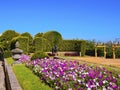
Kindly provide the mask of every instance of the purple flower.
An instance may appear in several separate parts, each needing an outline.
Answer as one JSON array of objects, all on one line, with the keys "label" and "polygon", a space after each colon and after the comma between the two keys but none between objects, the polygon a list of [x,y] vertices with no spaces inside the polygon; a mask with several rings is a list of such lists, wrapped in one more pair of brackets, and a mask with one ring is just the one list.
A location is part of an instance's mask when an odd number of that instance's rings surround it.
[{"label": "purple flower", "polygon": [[22,54],[19,59],[19,62],[24,63],[28,62],[29,60],[30,62],[30,56],[23,54]]},{"label": "purple flower", "polygon": [[120,77],[120,74],[118,74],[118,77],[115,77],[112,72],[107,71],[107,69],[98,67],[94,67],[88,66],[85,64],[79,64],[78,62],[74,61],[75,62],[71,61],[57,59],[47,58],[45,59],[36,59],[30,62],[29,61],[28,67],[30,67],[32,66],[34,73],[41,77],[39,78],[42,80],[57,90],[57,89],[66,90],[90,90],[98,88],[104,87],[104,88],[105,90],[109,88],[105,88],[106,87],[107,87],[111,88],[115,90],[119,89],[119,87],[117,85],[117,78]]},{"label": "purple flower", "polygon": [[82,90],[82,88],[78,88],[77,90]]},{"label": "purple flower", "polygon": [[118,74],[119,79],[120,78],[120,74]]},{"label": "purple flower", "polygon": [[112,87],[113,89],[116,90],[118,86],[114,83],[113,82]]}]

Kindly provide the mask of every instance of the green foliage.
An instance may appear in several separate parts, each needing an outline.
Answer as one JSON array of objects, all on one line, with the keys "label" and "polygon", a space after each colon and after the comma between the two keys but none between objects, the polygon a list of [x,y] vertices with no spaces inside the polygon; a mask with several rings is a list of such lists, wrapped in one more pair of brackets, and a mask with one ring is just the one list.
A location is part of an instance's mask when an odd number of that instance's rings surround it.
[{"label": "green foliage", "polygon": [[86,41],[82,41],[81,44],[80,50],[81,54],[81,56],[85,56],[86,50]]},{"label": "green foliage", "polygon": [[116,53],[115,51],[116,57],[116,58],[120,58],[120,48],[116,48]]},{"label": "green foliage", "polygon": [[9,41],[13,39],[15,37],[19,35],[21,35],[13,30],[6,30],[5,33],[4,31],[0,37],[0,41],[2,42],[5,41]]},{"label": "green foliage", "polygon": [[44,38],[38,37],[34,38],[34,39],[33,43],[34,41],[35,51],[43,51],[43,46],[42,39]]},{"label": "green foliage", "polygon": [[61,44],[60,43],[58,47],[59,51],[75,51],[79,53],[80,51],[81,53],[81,55],[84,56],[85,55],[86,47],[86,42],[83,40],[63,40]]},{"label": "green foliage", "polygon": [[34,37],[34,38],[38,37],[42,37],[43,35],[43,33],[37,33]]},{"label": "green foliage", "polygon": [[11,51],[9,50],[5,50],[3,56],[4,54],[4,58],[7,58],[12,56]]},{"label": "green foliage", "polygon": [[35,51],[47,51],[51,50],[52,47],[50,45],[47,39],[40,37],[36,37],[36,39],[35,37],[33,41],[34,43]]},{"label": "green foliage", "polygon": [[2,49],[6,50],[10,50],[10,46],[11,40],[15,37],[19,36],[20,34],[16,32],[13,30],[6,30],[5,33],[4,31],[0,37],[0,41],[2,46],[4,46],[4,48]]},{"label": "green foliage", "polygon": [[56,31],[47,31],[49,32],[45,32],[43,35],[44,38],[47,39],[52,47],[55,45],[59,45],[60,42],[61,44],[62,37],[60,33]]},{"label": "green foliage", "polygon": [[33,41],[33,38],[30,33],[26,32],[24,33],[22,33],[21,36],[28,37],[29,39],[29,45],[31,45]]},{"label": "green foliage", "polygon": [[32,55],[31,60],[33,60],[39,58],[39,59],[44,58],[49,56],[44,52],[38,51],[36,52]]},{"label": "green foliage", "polygon": [[22,33],[21,36],[26,37],[30,40],[29,41],[28,53],[33,53],[34,51],[33,42],[33,38],[30,33],[26,32],[24,33]]},{"label": "green foliage", "polygon": [[29,42],[29,41],[28,37],[20,36],[13,38],[11,42],[11,49],[14,49],[15,47],[15,43],[18,41],[20,43],[20,47],[18,48],[22,49],[24,54],[28,54]]},{"label": "green foliage", "polygon": [[35,75],[33,73],[30,69],[27,68],[23,65],[14,65],[13,68],[13,70],[21,86],[23,90],[53,90],[53,89],[43,83],[41,83],[43,82],[39,79],[40,78]]},{"label": "green foliage", "polygon": [[87,40],[86,41],[86,55],[93,56],[95,56],[95,41]]},{"label": "green foliage", "polygon": [[47,39],[43,38],[42,41],[43,51],[51,51],[52,46],[51,45]]},{"label": "green foliage", "polygon": [[106,51],[107,49],[106,53],[107,51],[106,55],[106,58],[113,58],[113,53],[112,48],[108,47],[107,47]]},{"label": "green foliage", "polygon": [[28,49],[29,54],[30,53],[34,53],[35,51],[35,47],[32,45],[30,45]]}]

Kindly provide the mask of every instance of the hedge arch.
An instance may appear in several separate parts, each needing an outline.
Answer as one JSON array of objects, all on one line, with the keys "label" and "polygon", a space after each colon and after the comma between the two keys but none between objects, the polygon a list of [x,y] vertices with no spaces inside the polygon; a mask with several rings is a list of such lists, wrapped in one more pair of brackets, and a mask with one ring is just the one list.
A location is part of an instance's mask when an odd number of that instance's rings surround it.
[{"label": "hedge arch", "polygon": [[27,38],[29,37],[20,36],[13,38],[11,41],[11,50],[15,48],[15,43],[18,41],[20,43],[20,47],[18,48],[22,49],[24,54],[28,54],[29,42],[29,38]]},{"label": "hedge arch", "polygon": [[52,47],[55,45],[59,45],[61,43],[62,37],[62,36],[59,32],[55,31],[47,31],[49,32],[45,32],[43,35],[43,38],[47,39]]},{"label": "hedge arch", "polygon": [[51,47],[47,39],[40,37],[35,37],[33,41],[34,42],[35,52],[38,51],[50,51]]}]

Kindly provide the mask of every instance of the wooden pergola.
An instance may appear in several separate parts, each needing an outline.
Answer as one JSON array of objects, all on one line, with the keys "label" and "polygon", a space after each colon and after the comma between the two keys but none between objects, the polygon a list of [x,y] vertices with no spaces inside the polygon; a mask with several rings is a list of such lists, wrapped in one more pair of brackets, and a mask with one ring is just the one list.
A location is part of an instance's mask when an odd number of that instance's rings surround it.
[{"label": "wooden pergola", "polygon": [[102,44],[98,44],[96,45],[95,46],[95,57],[97,57],[97,48],[103,48],[104,50],[104,58],[106,58],[106,45]]},{"label": "wooden pergola", "polygon": [[120,44],[118,43],[119,44],[114,44],[112,45],[113,55],[113,59],[115,59],[116,58],[115,51],[116,48],[120,48]]},{"label": "wooden pergola", "polygon": [[[104,50],[104,58],[106,58],[106,45],[104,44],[99,43],[101,44],[99,44],[98,42],[95,46],[95,57],[97,57],[97,48],[103,48]],[[116,57],[116,56],[115,52],[116,48],[120,48],[120,43],[119,42],[117,43],[112,43],[112,47],[113,55],[113,59],[117,58]]]}]

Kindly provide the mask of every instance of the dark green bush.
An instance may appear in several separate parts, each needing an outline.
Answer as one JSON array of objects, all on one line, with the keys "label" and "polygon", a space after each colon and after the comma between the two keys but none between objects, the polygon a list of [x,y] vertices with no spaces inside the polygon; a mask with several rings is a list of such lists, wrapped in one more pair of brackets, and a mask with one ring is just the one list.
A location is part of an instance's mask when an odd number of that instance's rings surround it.
[{"label": "dark green bush", "polygon": [[81,52],[81,56],[84,56],[85,55],[86,47],[86,41],[82,40],[62,40],[61,44],[59,44],[58,49],[58,51],[76,51],[77,53]]},{"label": "dark green bush", "polygon": [[84,41],[82,41],[80,45],[80,48],[81,56],[85,56],[86,50],[86,42]]},{"label": "dark green bush", "polygon": [[1,44],[5,47],[2,49],[6,50],[10,50],[10,43],[13,38],[18,36],[21,35],[13,30],[6,30],[5,33],[4,31],[0,37],[0,40]]},{"label": "dark green bush", "polygon": [[86,53],[84,54],[91,56],[95,56],[95,41],[93,40],[94,41],[88,40],[86,40]]},{"label": "dark green bush", "polygon": [[51,51],[51,47],[52,48],[48,40],[44,38],[40,37],[38,37],[34,38],[34,42],[33,40],[34,44],[35,52],[38,51]]},{"label": "dark green bush", "polygon": [[34,38],[38,37],[42,37],[43,33],[39,33],[35,34]]},{"label": "dark green bush", "polygon": [[60,42],[61,44],[62,36],[59,32],[55,31],[47,31],[49,32],[45,32],[43,35],[44,38],[47,39],[52,47],[55,45],[58,45]]},{"label": "dark green bush", "polygon": [[43,44],[42,39],[44,38],[40,37],[36,37],[34,40],[34,42],[35,52],[39,51],[43,51]]},{"label": "dark green bush", "polygon": [[34,53],[35,51],[35,47],[33,46],[29,46],[28,51],[30,53]]},{"label": "dark green bush", "polygon": [[29,45],[31,45],[33,41],[33,38],[30,33],[26,32],[24,33],[22,33],[21,36],[28,37],[29,41]]},{"label": "dark green bush", "polygon": [[11,51],[7,50],[5,50],[3,56],[4,54],[4,58],[7,58],[12,56]]},{"label": "dark green bush", "polygon": [[44,52],[36,51],[38,52],[36,52],[32,55],[31,60],[33,60],[39,58],[39,59],[44,58],[49,56]]},{"label": "dark green bush", "polygon": [[18,48],[22,49],[24,54],[28,54],[29,45],[29,41],[28,37],[20,36],[13,38],[11,42],[11,49],[14,49],[15,47],[15,43],[18,41],[20,43],[20,47]]}]

